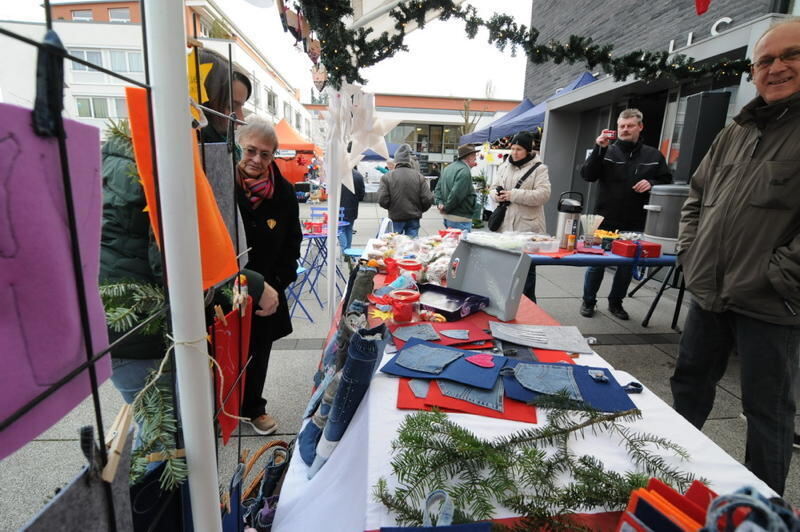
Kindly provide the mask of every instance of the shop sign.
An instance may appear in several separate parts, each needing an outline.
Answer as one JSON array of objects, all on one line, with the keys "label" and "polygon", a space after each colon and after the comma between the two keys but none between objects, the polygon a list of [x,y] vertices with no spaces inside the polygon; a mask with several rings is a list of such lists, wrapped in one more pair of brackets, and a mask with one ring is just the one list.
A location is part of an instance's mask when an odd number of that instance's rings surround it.
[{"label": "shop sign", "polygon": [[[722,17],[714,22],[711,26],[710,31],[711,36],[717,36],[725,31],[725,26],[729,25],[733,22],[733,18],[727,17]],[[693,44],[694,32],[689,32],[684,46],[676,48],[674,39],[670,41],[668,51],[669,53],[673,53],[680,48],[689,46]]]}]

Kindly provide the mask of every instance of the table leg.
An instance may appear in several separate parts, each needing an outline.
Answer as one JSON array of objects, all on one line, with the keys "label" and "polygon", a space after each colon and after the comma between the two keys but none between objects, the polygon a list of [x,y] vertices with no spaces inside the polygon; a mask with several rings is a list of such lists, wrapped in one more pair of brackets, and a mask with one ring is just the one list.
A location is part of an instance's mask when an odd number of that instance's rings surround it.
[{"label": "table leg", "polygon": [[661,286],[645,317],[642,323],[642,327],[647,327],[650,319],[674,272],[675,270],[675,265],[671,266],[669,271],[662,282]]},{"label": "table leg", "polygon": [[654,277],[662,268],[662,266],[655,266],[652,272],[650,273],[642,280],[628,293],[628,297],[632,297],[641,287],[649,281],[654,278]]}]

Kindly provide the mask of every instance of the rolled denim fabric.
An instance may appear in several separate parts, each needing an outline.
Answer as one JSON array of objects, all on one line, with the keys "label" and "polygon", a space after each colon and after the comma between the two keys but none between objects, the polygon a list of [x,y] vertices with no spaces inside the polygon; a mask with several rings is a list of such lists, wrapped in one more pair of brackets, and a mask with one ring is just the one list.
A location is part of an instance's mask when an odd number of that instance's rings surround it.
[{"label": "rolled denim fabric", "polygon": [[308,466],[312,465],[315,459],[317,445],[327,421],[340,381],[340,373],[337,373],[327,386],[323,394],[321,403],[317,411],[301,432],[297,437],[298,449],[303,460]]},{"label": "rolled denim fabric", "polygon": [[[331,339],[325,347],[323,353],[321,363],[316,372],[313,378],[314,387],[318,389],[326,376],[328,369],[332,368],[335,364],[338,345],[338,339],[339,333],[338,329],[333,335]],[[314,412],[313,412],[303,416],[304,418]]]},{"label": "rolled denim fabric", "polygon": [[307,475],[310,480],[328,459],[340,440],[362,400],[372,380],[378,357],[383,354],[389,334],[384,324],[372,329],[360,329],[352,337],[348,351],[348,355],[341,373],[341,379],[323,432],[316,449],[316,456]]},{"label": "rolled denim fabric", "polygon": [[335,363],[335,367],[337,371],[341,370],[345,362],[349,348],[351,339],[356,331],[367,326],[367,318],[365,313],[357,311],[365,305],[360,301],[354,301],[350,308],[355,310],[347,313],[340,321],[338,336],[337,349]]}]

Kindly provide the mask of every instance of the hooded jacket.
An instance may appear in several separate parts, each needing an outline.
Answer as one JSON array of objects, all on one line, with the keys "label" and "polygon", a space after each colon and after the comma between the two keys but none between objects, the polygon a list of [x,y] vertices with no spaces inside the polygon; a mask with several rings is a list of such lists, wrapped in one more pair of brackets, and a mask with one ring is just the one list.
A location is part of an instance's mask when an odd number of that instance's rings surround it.
[{"label": "hooded jacket", "polygon": [[[542,161],[536,153],[531,159],[518,167],[512,164],[508,160],[502,164],[493,182],[493,187],[500,186],[511,193],[511,201],[508,207],[499,232],[506,232],[510,231],[542,233],[546,232],[544,205],[550,199],[551,188],[547,166],[541,164],[529,175],[518,189],[514,188],[521,177],[527,173],[534,165]],[[492,193],[496,200],[496,190],[492,190]]]},{"label": "hooded jacket", "polygon": [[389,218],[393,221],[404,221],[418,219],[429,209],[433,201],[433,195],[426,180],[418,171],[413,168],[409,145],[403,144],[397,148],[394,159],[395,169],[382,176],[378,194],[379,205],[389,211]]},{"label": "hooded jacket", "polygon": [[631,188],[642,179],[649,181],[651,185],[666,184],[671,183],[671,174],[663,156],[657,149],[643,144],[641,137],[637,143],[618,140],[607,148],[596,145],[581,168],[581,176],[586,181],[599,183],[594,212],[603,216],[602,229],[617,230],[643,231],[646,220],[646,212],[643,207],[649,202],[649,193],[638,193]]},{"label": "hooded jacket", "polygon": [[715,312],[732,311],[771,323],[800,326],[800,186],[800,92],[786,99],[767,105],[760,96],[750,102],[717,137],[692,178],[689,195],[682,210],[678,243],[679,261],[683,268],[687,287],[703,309]]}]

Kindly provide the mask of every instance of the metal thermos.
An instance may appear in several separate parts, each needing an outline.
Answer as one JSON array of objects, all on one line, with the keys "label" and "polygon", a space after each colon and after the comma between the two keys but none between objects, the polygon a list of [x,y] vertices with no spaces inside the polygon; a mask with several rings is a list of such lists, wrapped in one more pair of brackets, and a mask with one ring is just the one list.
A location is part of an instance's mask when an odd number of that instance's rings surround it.
[{"label": "metal thermos", "polygon": [[558,212],[557,232],[556,237],[560,248],[567,248],[569,235],[574,235],[577,241],[580,216],[583,209],[583,195],[579,192],[566,192],[560,195],[557,208]]}]

